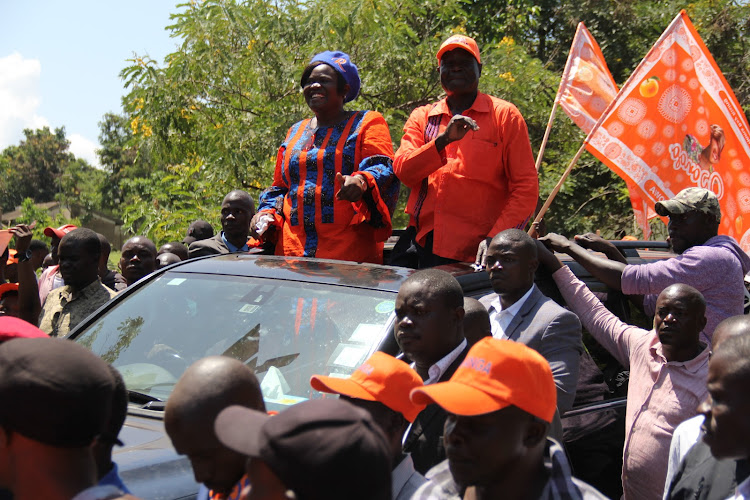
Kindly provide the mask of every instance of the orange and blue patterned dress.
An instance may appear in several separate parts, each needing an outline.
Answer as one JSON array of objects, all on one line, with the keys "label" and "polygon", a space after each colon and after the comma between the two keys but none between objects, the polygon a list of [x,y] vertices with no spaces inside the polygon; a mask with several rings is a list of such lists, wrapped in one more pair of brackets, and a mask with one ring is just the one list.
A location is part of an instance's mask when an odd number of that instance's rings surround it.
[{"label": "orange and blue patterned dress", "polygon": [[[278,152],[273,185],[260,196],[259,211],[274,214],[277,228],[276,255],[316,257],[363,262],[382,263],[383,243],[391,235],[392,218],[401,184],[393,172],[393,147],[387,124],[380,113],[372,111],[349,112],[345,120],[333,126],[312,128],[310,118],[291,126]],[[336,193],[342,188],[336,180],[337,172],[344,175],[361,174],[369,188],[359,202],[352,202],[336,199]]]}]

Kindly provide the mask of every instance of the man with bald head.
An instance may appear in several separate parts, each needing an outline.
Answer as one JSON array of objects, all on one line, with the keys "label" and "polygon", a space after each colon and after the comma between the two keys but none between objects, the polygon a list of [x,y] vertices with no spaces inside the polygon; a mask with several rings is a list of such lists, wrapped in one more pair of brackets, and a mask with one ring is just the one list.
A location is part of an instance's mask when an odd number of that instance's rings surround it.
[{"label": "man with bald head", "polygon": [[127,287],[156,270],[157,264],[156,258],[157,252],[155,245],[150,239],[144,236],[135,236],[126,241],[122,248],[121,258],[119,264],[121,271],[121,277],[116,285],[117,290],[119,291]]},{"label": "man with bald head", "polygon": [[250,231],[250,224],[255,212],[254,200],[247,192],[240,190],[233,190],[224,197],[221,207],[221,219],[222,231],[211,238],[195,241],[189,245],[189,257],[192,258],[209,255],[251,251],[248,243]]},{"label": "man with bald head", "polygon": [[489,315],[486,309],[479,300],[469,297],[464,297],[464,306],[465,314],[463,322],[464,335],[470,347],[483,338],[491,336],[491,329]]},{"label": "man with bald head", "polygon": [[246,457],[226,447],[220,443],[214,431],[214,422],[218,414],[227,407],[237,405],[260,411],[266,410],[258,380],[249,368],[236,359],[220,356],[212,356],[200,360],[191,365],[180,378],[169,398],[165,411],[165,424],[166,430],[177,452],[188,457],[191,463],[196,481],[202,484],[197,499],[202,500],[223,498],[237,488],[238,493],[246,486],[245,465]]},{"label": "man with bald head", "polygon": [[157,257],[165,253],[171,253],[178,256],[180,260],[184,261],[189,258],[187,245],[176,241],[167,243],[158,248]]},{"label": "man with bald head", "polygon": [[705,382],[708,371],[709,347],[698,338],[706,323],[706,303],[699,291],[687,285],[677,283],[666,288],[657,296],[653,329],[649,331],[624,323],[606,308],[582,282],[539,241],[538,248],[540,262],[553,272],[553,277],[563,297],[593,337],[630,371],[626,413],[626,434],[622,478],[625,499],[661,499],[664,487],[671,437],[676,425],[696,414],[697,405],[704,400],[707,394]]}]

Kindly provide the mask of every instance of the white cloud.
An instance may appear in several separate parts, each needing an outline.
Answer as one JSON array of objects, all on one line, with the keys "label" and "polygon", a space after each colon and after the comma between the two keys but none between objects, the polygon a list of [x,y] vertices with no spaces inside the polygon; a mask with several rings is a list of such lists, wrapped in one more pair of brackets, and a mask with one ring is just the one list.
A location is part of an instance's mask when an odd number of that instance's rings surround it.
[{"label": "white cloud", "polygon": [[99,167],[99,160],[94,150],[100,146],[81,135],[75,133],[66,137],[70,142],[69,151],[74,154],[76,158],[81,158],[86,160],[91,166]]},{"label": "white cloud", "polygon": [[0,148],[4,148],[10,145],[18,143],[23,137],[23,129],[28,128],[34,129],[49,125],[48,121],[36,113],[41,101],[39,87],[39,82],[41,71],[41,63],[35,59],[25,59],[17,51],[8,56],[0,58],[0,111]]}]

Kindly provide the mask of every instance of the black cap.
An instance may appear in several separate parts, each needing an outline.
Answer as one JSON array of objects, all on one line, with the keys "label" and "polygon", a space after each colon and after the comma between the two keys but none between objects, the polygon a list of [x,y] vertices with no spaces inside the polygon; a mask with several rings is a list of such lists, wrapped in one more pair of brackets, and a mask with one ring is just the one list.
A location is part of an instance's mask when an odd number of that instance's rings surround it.
[{"label": "black cap", "polygon": [[0,344],[0,425],[23,436],[50,446],[63,448],[88,446],[103,430],[109,416],[115,382],[107,363],[87,349],[69,340],[50,338],[17,338]]},{"label": "black cap", "polygon": [[183,239],[183,243],[188,245],[194,241],[207,239],[214,236],[214,229],[212,225],[203,220],[196,220],[190,224],[189,228],[188,228],[186,237]]},{"label": "black cap", "polygon": [[215,433],[224,445],[240,453],[263,460],[289,489],[293,490],[300,500],[316,499],[337,500],[351,499],[386,500],[391,498],[391,468],[389,448],[385,437],[367,412],[339,399],[321,399],[299,403],[271,418],[265,413],[235,405],[228,407],[219,414],[215,423]]}]

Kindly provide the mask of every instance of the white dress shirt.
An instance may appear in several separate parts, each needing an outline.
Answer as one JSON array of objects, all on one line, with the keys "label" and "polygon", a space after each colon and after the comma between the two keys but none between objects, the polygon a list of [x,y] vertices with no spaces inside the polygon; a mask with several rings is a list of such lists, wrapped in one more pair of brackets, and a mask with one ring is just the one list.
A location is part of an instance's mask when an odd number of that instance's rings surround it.
[{"label": "white dress shirt", "polygon": [[427,385],[437,383],[450,366],[458,357],[468,344],[465,338],[456,348],[443,358],[428,368],[428,379],[424,381],[424,385]]},{"label": "white dress shirt", "polygon": [[497,339],[503,339],[507,340],[509,337],[505,335],[505,331],[514,317],[520,310],[526,300],[530,297],[535,285],[531,285],[533,286],[516,302],[506,309],[502,308],[499,296],[492,302],[488,311],[490,318],[492,336]]}]

